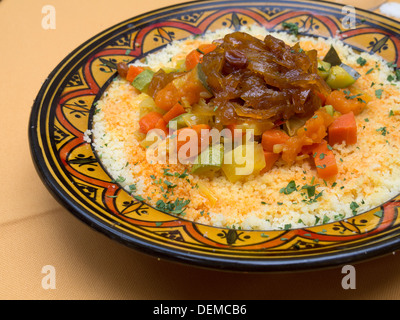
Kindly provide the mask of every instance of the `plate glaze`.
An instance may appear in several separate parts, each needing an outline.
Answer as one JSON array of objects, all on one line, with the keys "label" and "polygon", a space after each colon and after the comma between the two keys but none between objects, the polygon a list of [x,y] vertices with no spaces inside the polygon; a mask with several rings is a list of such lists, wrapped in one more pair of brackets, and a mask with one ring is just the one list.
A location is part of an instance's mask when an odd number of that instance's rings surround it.
[{"label": "plate glaze", "polygon": [[344,17],[342,6],[326,2],[302,1],[202,1],[188,3],[165,8],[130,19],[106,30],[84,43],[64,59],[52,72],[42,87],[34,103],[30,119],[29,134],[32,157],[38,171],[45,184],[58,201],[77,217],[96,230],[130,247],[160,258],[197,266],[232,271],[259,272],[288,272],[324,268],[353,263],[387,254],[400,248],[400,218],[398,214],[400,203],[400,196],[371,211],[357,215],[350,219],[308,228],[277,231],[247,231],[212,227],[191,222],[159,211],[146,204],[135,200],[117,184],[110,177],[90,145],[83,140],[84,132],[90,128],[95,103],[116,75],[116,64],[123,61],[131,62],[163,47],[172,41],[182,39],[191,35],[228,27],[234,31],[245,25],[257,24],[274,31],[282,30],[282,22],[298,23],[300,34],[328,37],[337,36],[357,50],[379,54],[388,61],[400,63],[399,53],[400,47],[400,24],[393,20],[362,10],[357,10],[356,30],[344,30],[341,22]]}]

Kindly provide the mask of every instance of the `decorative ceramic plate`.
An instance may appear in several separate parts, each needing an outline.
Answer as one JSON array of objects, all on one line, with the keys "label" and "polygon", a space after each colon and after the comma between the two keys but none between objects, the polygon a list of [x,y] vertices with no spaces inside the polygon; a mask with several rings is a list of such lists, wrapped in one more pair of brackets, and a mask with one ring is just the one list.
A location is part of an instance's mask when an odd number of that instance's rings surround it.
[{"label": "decorative ceramic plate", "polygon": [[83,141],[84,132],[90,128],[95,103],[116,75],[116,64],[123,61],[130,62],[163,47],[172,41],[228,26],[233,31],[244,25],[257,24],[271,30],[281,30],[283,22],[297,23],[301,34],[327,37],[338,36],[355,49],[379,54],[388,61],[400,62],[400,23],[363,10],[357,10],[356,29],[346,30],[342,24],[342,6],[326,2],[315,1],[203,1],[188,3],[162,9],[130,19],[106,30],[84,43],[61,62],[50,75],[39,92],[33,107],[29,130],[32,155],[38,171],[44,182],[54,196],[76,216],[95,229],[128,246],[157,257],[203,267],[236,271],[279,272],[323,268],[353,263],[390,253],[400,248],[400,219],[399,214],[400,196],[371,211],[356,216],[350,219],[302,229],[275,231],[246,231],[213,227],[195,223],[158,211],[146,204],[135,200],[111,179],[89,143]]}]

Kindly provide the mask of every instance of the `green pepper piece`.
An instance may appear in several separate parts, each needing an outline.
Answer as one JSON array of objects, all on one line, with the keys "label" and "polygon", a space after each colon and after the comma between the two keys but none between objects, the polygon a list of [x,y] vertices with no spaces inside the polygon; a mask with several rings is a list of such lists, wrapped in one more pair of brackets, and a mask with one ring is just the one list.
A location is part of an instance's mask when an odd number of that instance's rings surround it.
[{"label": "green pepper piece", "polygon": [[133,86],[137,89],[142,92],[144,92],[148,89],[149,85],[151,82],[155,73],[151,70],[146,69],[137,76],[136,77],[132,83]]}]

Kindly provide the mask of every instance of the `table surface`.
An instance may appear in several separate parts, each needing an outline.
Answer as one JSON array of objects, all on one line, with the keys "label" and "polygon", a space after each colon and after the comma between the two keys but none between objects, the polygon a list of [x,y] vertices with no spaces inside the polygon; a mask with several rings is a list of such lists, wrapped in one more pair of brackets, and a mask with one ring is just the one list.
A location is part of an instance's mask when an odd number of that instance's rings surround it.
[{"label": "table surface", "polygon": [[[393,254],[356,265],[356,290],[344,290],[341,285],[343,276],[341,268],[293,274],[246,274],[207,270],[156,259],[128,248],[93,230],[78,220],[53,199],[38,177],[31,160],[27,136],[27,125],[32,103],[44,80],[56,65],[71,51],[90,37],[115,24],[136,15],[165,6],[185,2],[180,0],[156,0],[150,1],[114,0],[110,8],[110,0],[4,0],[0,2],[0,53],[2,64],[2,74],[7,76],[8,81],[0,83],[0,132],[3,140],[0,146],[1,155],[0,214],[0,299],[138,299],[153,300],[158,299],[314,299],[397,299],[400,295],[400,254]],[[56,30],[44,30],[41,25],[43,5],[53,5],[56,10]],[[48,265],[53,266],[56,274],[56,288],[46,289],[41,285],[45,275],[43,267]],[[375,10],[377,1],[347,0],[340,3],[352,3]]]}]

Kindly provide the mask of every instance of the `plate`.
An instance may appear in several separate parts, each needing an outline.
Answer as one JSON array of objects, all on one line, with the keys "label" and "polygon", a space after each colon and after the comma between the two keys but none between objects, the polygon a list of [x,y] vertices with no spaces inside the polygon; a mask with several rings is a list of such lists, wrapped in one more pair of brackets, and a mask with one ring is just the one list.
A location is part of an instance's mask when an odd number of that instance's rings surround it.
[{"label": "plate", "polygon": [[400,24],[396,21],[357,8],[355,29],[347,29],[346,14],[340,5],[327,2],[312,1],[202,1],[182,4],[157,10],[122,22],[93,37],[71,53],[57,66],[44,83],[34,103],[29,124],[29,135],[32,158],[43,181],[55,198],[73,214],[94,229],[127,246],[160,258],[200,267],[231,271],[258,272],[289,272],[324,268],[354,263],[388,254],[400,248],[400,237],[399,196],[377,208],[345,220],[308,228],[276,231],[248,231],[213,227],[191,222],[159,211],[134,199],[112,180],[91,146],[84,139],[84,132],[90,128],[95,104],[116,74],[116,64],[123,61],[130,62],[167,45],[172,41],[185,38],[191,35],[228,27],[234,31],[245,25],[257,24],[271,30],[282,30],[282,22],[294,23],[299,26],[300,34],[327,37],[338,36],[346,43],[358,50],[379,54],[388,61],[400,62],[399,54],[400,50]]}]

